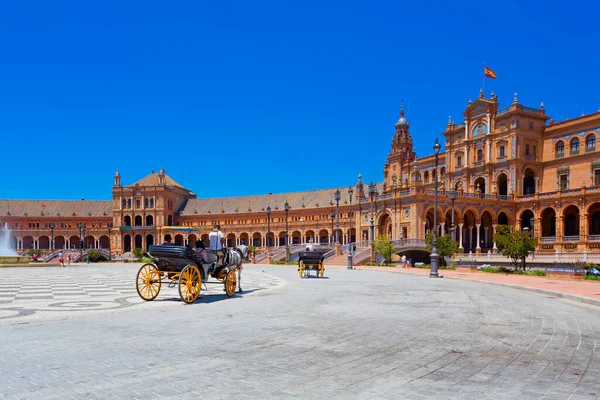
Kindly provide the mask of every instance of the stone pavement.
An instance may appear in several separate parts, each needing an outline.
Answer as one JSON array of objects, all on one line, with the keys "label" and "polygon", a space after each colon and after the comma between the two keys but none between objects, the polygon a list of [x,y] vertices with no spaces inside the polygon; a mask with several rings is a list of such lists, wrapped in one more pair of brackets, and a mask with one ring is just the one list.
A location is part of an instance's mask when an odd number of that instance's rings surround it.
[{"label": "stone pavement", "polygon": [[[11,302],[0,306],[33,310],[36,314],[0,319],[0,398],[5,399],[231,399],[349,399],[598,399],[600,391],[600,308],[551,296],[458,279],[431,279],[421,275],[327,268],[324,279],[300,279],[294,267],[247,266],[244,271],[248,293],[226,299],[217,286],[191,306],[180,301],[175,288],[165,290],[152,302],[136,301],[134,283],[138,266],[125,264],[110,266],[79,266],[72,269],[20,269],[0,270],[0,293],[10,293]],[[66,301],[117,301],[125,297],[130,306],[54,312],[49,304]],[[77,286],[81,294],[62,300],[63,289],[53,275]],[[134,290],[102,280],[110,272],[115,281],[130,282]],[[92,280],[103,293],[94,293],[82,285]],[[14,287],[20,279],[36,283],[24,289]],[[44,281],[51,281],[52,299],[38,298],[49,296]]]}]

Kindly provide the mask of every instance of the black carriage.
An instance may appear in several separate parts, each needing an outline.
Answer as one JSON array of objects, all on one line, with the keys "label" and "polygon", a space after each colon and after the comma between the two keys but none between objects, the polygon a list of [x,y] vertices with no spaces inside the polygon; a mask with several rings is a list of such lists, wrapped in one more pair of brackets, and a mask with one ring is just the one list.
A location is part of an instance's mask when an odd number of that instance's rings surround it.
[{"label": "black carriage", "polygon": [[325,268],[324,267],[324,256],[322,252],[318,251],[305,251],[299,253],[298,262],[298,273],[301,278],[306,277],[310,277],[310,271],[316,271],[316,277],[323,277]]},{"label": "black carriage", "polygon": [[[207,263],[195,254],[193,250],[187,247],[171,245],[155,245],[149,247],[149,252],[144,254],[153,262],[144,264],[140,269],[137,275],[137,291],[141,298],[147,301],[155,299],[159,293],[162,281],[167,280],[172,284],[177,285],[181,299],[188,304],[194,302],[199,296],[202,284],[207,283],[223,283],[225,292],[229,298],[235,294],[238,281],[236,274],[239,270],[239,266],[222,265],[215,262]],[[208,282],[209,277],[213,277],[217,282]]]}]

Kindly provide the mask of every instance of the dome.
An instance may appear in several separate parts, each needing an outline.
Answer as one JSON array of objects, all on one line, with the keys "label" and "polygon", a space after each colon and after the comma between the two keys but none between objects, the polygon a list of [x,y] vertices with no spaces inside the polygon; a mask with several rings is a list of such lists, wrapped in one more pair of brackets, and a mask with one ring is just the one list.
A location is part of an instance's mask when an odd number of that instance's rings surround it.
[{"label": "dome", "polygon": [[397,123],[396,122],[396,126],[404,126],[408,127],[408,123],[404,116],[404,107],[403,102],[402,102],[400,114],[400,117]]}]

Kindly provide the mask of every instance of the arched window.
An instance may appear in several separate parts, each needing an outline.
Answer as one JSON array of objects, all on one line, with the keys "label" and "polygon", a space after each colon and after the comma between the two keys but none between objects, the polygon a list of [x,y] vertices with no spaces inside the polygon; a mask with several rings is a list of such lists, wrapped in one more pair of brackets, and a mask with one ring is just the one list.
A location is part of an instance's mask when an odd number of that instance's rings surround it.
[{"label": "arched window", "polygon": [[441,175],[441,179],[444,180],[445,180],[445,175],[446,171],[445,167],[442,167],[440,171]]},{"label": "arched window", "polygon": [[594,134],[591,134],[587,136],[586,141],[586,152],[593,151],[595,151],[596,143],[596,139]]},{"label": "arched window", "polygon": [[429,181],[429,171],[425,171],[423,175],[423,179],[424,183],[428,183]]},{"label": "arched window", "polygon": [[457,167],[462,167],[462,156],[458,155],[460,156],[457,156]]},{"label": "arched window", "polygon": [[474,128],[472,132],[472,137],[474,137],[487,134],[488,130],[487,131],[487,126],[483,123],[478,123]]},{"label": "arched window", "polygon": [[482,161],[483,159],[483,153],[482,149],[478,149],[477,152],[477,161]]},{"label": "arched window", "polygon": [[556,154],[556,158],[562,158],[564,155],[564,142],[562,141],[558,141],[555,146]]},{"label": "arched window", "polygon": [[578,138],[574,138],[570,143],[570,154],[573,155],[579,154],[579,140]]}]

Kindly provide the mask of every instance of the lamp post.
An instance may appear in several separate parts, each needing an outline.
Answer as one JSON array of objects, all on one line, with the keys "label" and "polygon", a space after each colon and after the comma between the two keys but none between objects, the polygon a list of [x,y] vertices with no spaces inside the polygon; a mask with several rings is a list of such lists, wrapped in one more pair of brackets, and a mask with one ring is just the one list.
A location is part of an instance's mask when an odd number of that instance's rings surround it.
[{"label": "lamp post", "polygon": [[339,189],[337,189],[334,195],[334,198],[336,202],[336,228],[335,245],[340,244],[339,237],[339,202],[341,197]]},{"label": "lamp post", "polygon": [[330,240],[330,244],[334,242],[334,221],[335,213],[332,209],[330,213],[331,221],[331,227],[332,225],[331,232],[332,234]]},{"label": "lamp post", "polygon": [[457,195],[456,191],[449,191],[448,194],[451,201],[452,214],[451,223],[451,232],[452,240],[455,240],[455,222],[454,220],[455,216],[454,207],[454,203],[457,197]]},{"label": "lamp post", "polygon": [[77,225],[78,229],[79,227],[80,239],[79,245],[80,251],[80,259],[83,255],[83,239],[82,235],[83,229],[84,224],[80,222]]},{"label": "lamp post", "polygon": [[267,235],[266,242],[268,248],[272,247],[271,246],[270,241],[270,218],[271,210],[270,206],[268,206],[266,212],[267,213],[268,225]]},{"label": "lamp post", "polygon": [[[438,269],[438,260],[439,256],[437,252],[437,189],[438,185],[437,176],[436,172],[434,182],[434,220],[432,244],[431,261],[431,265],[430,278],[439,278]],[[438,170],[438,157],[441,147],[441,146],[437,137],[433,147],[435,155],[435,165],[436,171]]]},{"label": "lamp post", "polygon": [[353,250],[351,246],[352,246],[352,235],[351,237],[352,229],[352,199],[353,191],[352,187],[348,187],[349,201],[349,222],[348,245],[348,269],[353,269],[353,256],[352,252]]},{"label": "lamp post", "polygon": [[531,237],[534,238],[534,221],[535,223],[534,217],[531,217],[529,223],[530,221],[530,229]]},{"label": "lamp post", "polygon": [[55,227],[55,225],[52,221],[49,225],[49,226],[51,230],[51,236],[50,247],[52,254],[54,251],[54,238],[53,231]]},{"label": "lamp post", "polygon": [[111,233],[112,223],[108,223],[107,225],[108,235],[108,241],[109,239],[108,245],[109,261],[111,261],[111,239],[110,235]]},{"label": "lamp post", "polygon": [[372,243],[374,240],[374,219],[373,208],[374,204],[375,188],[375,184],[371,182],[369,185],[368,193],[369,193],[371,204],[370,226],[370,242]]},{"label": "lamp post", "polygon": [[288,221],[289,205],[287,201],[284,205],[285,214],[286,222],[286,231],[285,235],[286,249],[286,262],[289,262],[289,240]]}]

